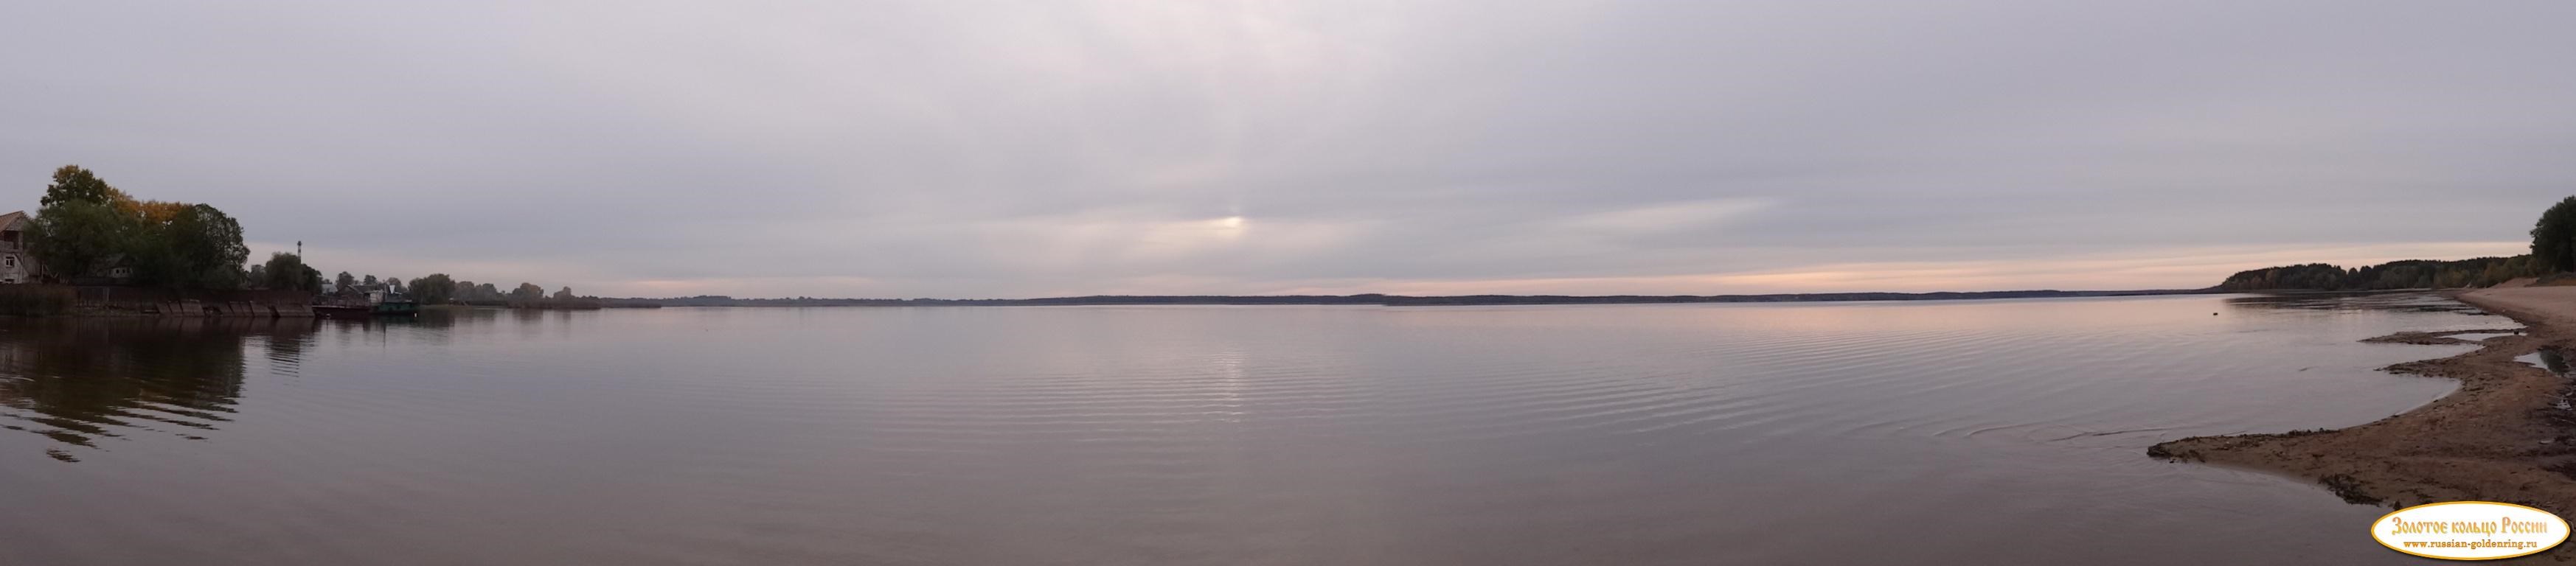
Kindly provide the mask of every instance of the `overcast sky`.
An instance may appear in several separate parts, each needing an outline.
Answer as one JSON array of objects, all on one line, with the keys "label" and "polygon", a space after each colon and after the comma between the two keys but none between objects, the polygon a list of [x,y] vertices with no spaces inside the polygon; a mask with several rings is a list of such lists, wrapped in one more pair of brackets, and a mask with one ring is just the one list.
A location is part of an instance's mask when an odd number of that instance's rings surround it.
[{"label": "overcast sky", "polygon": [[12,2],[0,6],[0,207],[33,209],[53,167],[77,162],[138,197],[212,203],[243,221],[258,258],[300,240],[323,271],[537,283],[605,295],[1008,297],[1106,293],[1747,293],[1795,291],[2205,287],[2234,270],[2306,261],[2354,262],[2515,254],[2541,208],[2576,191],[2576,3],[2564,2],[1449,2],[619,2],[170,2]]}]

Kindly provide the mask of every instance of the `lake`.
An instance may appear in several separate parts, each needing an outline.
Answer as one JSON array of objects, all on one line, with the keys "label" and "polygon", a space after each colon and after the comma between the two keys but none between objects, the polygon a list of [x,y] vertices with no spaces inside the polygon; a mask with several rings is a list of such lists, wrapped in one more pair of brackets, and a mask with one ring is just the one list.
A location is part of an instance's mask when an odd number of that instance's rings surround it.
[{"label": "lake", "polygon": [[2363,529],[2387,509],[2347,504],[2308,481],[2146,458],[2146,446],[2182,436],[2358,425],[2448,394],[2454,382],[2375,372],[2385,364],[2461,353],[2469,347],[2356,343],[2389,332],[2517,326],[2425,295],[2272,297],[2204,296],[1931,302],[1475,307],[972,307],[430,312],[417,322],[18,320],[0,326],[0,548],[14,564],[1839,564],[2158,564],[2397,563],[2415,560],[2373,544]]}]

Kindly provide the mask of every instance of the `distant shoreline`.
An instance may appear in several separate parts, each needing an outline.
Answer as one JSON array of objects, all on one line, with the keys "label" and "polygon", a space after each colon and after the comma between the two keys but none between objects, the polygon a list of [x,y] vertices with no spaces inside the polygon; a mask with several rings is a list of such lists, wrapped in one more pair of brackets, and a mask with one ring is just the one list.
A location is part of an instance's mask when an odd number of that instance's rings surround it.
[{"label": "distant shoreline", "polygon": [[608,303],[649,304],[660,306],[803,307],[828,306],[1061,306],[1084,305],[1319,305],[1452,306],[1624,304],[1824,302],[1958,300],[2138,296],[2246,293],[2207,288],[2189,289],[2093,291],[2032,290],[2008,291],[1899,293],[1891,292],[1756,294],[1738,295],[1497,295],[1419,296],[1368,294],[1351,295],[1207,296],[1106,295],[1019,299],[838,299],[804,298],[747,299],[719,296],[601,299]]},{"label": "distant shoreline", "polygon": [[2576,348],[2576,287],[2523,287],[2486,289],[2451,294],[2460,301],[2526,325],[2515,334],[2474,341],[2452,337],[2457,334],[2514,330],[2474,330],[2398,333],[2365,341],[2386,343],[2479,345],[2477,350],[2449,357],[2394,364],[2383,371],[2458,380],[2460,388],[2425,405],[2377,421],[2340,429],[2194,437],[2160,443],[2147,450],[2151,457],[2269,471],[2316,481],[2350,503],[2397,507],[2441,501],[2476,500],[2518,503],[2564,514],[2576,511],[2576,412],[2563,405],[2576,390],[2566,378],[2516,359],[2546,348]]}]

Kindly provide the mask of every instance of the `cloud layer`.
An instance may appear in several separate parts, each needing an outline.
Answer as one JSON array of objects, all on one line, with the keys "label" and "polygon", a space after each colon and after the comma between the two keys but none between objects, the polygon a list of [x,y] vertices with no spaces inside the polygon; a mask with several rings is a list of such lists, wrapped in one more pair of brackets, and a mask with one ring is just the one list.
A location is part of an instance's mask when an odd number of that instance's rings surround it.
[{"label": "cloud layer", "polygon": [[1964,4],[1332,2],[439,3],[394,7],[317,3],[19,3],[0,11],[0,192],[31,208],[52,166],[82,163],[139,196],[213,203],[242,218],[263,251],[303,241],[328,271],[569,284],[586,293],[980,297],[1107,293],[1407,292],[1666,293],[2204,286],[2233,270],[2294,261],[2510,254],[2540,208],[2576,190],[2576,75],[2561,71],[2576,7],[2564,3],[2166,2],[2127,4],[1995,1]]}]

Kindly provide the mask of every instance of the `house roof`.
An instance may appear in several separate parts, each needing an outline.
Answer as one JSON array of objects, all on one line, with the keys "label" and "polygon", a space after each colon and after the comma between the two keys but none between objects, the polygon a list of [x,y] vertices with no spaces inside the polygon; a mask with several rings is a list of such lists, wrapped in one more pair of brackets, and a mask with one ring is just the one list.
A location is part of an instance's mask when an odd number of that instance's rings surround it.
[{"label": "house roof", "polygon": [[22,220],[27,218],[26,212],[21,211],[15,211],[4,214],[0,214],[0,230],[13,225]]}]

